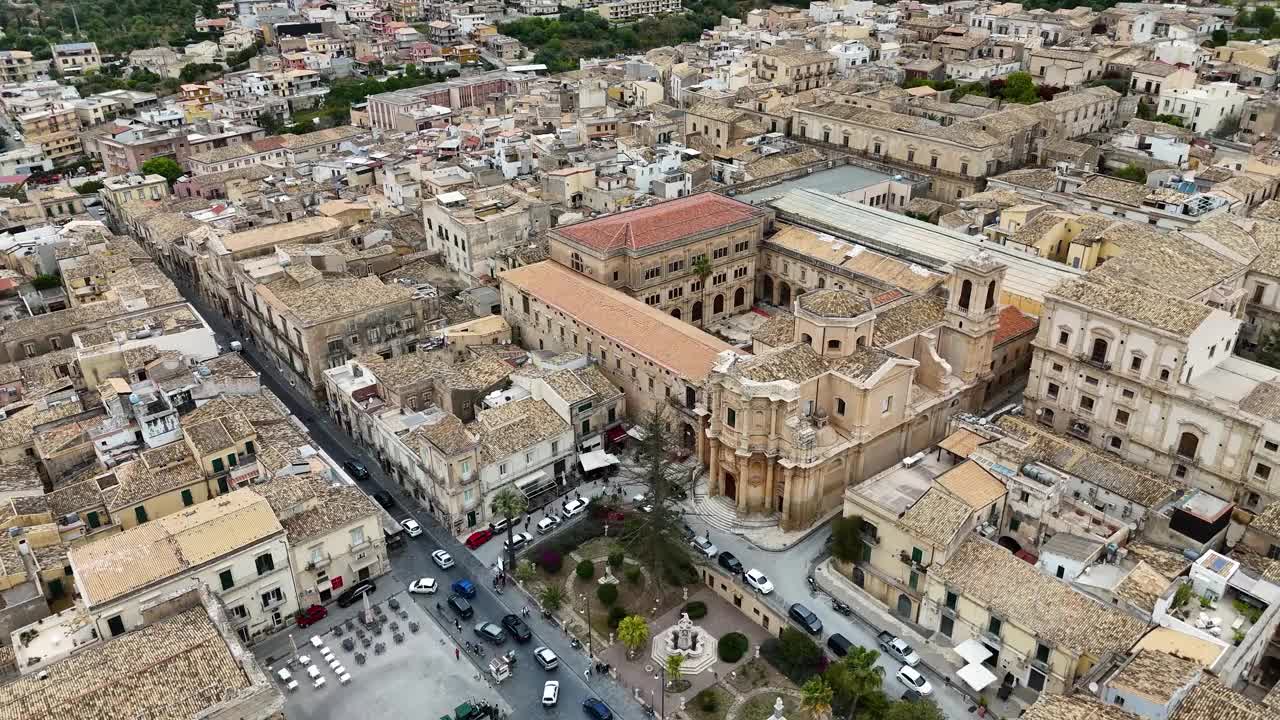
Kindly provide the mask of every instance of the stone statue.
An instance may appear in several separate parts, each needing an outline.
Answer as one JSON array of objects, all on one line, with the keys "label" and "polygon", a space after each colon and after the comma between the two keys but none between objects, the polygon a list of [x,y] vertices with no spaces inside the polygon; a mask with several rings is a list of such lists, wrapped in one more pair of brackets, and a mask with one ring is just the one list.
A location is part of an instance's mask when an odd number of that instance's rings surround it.
[{"label": "stone statue", "polygon": [[781,697],[777,697],[774,706],[774,711],[771,720],[782,720],[783,716],[784,703]]},{"label": "stone statue", "polygon": [[693,624],[687,613],[682,613],[677,625],[677,638],[676,647],[679,649],[689,649],[693,646],[692,633]]},{"label": "stone statue", "polygon": [[688,590],[687,585],[686,587],[682,587],[682,597],[683,601],[687,602],[688,600]]}]

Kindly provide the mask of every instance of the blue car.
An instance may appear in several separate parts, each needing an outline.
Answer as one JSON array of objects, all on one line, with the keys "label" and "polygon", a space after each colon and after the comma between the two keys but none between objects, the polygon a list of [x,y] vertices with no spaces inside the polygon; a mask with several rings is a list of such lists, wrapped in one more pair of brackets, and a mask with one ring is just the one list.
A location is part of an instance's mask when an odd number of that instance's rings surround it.
[{"label": "blue car", "polygon": [[451,588],[454,594],[470,599],[475,597],[477,592],[475,585],[469,579],[459,579],[452,584]]},{"label": "blue car", "polygon": [[583,708],[586,714],[594,720],[612,720],[613,716],[611,711],[603,701],[593,697],[585,699],[583,703]]}]

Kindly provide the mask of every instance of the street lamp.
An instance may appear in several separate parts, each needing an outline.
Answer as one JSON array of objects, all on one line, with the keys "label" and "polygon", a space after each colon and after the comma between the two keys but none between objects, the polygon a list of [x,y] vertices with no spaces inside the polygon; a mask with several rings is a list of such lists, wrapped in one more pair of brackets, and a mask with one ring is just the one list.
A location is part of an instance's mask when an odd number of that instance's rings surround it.
[{"label": "street lamp", "polygon": [[590,603],[588,596],[585,594],[580,594],[580,598],[583,602],[586,608],[587,618],[588,621],[587,632],[589,655],[589,659],[594,662],[593,644],[591,618]]},{"label": "street lamp", "polygon": [[660,665],[661,684],[659,688],[661,707],[660,705],[659,717],[663,720],[666,718],[665,711],[666,678],[665,665]]}]

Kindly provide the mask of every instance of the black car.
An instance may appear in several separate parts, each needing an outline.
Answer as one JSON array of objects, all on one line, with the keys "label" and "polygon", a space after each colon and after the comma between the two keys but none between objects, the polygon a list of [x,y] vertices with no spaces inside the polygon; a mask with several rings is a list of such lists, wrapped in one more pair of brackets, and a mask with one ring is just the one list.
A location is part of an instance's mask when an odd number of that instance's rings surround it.
[{"label": "black car", "polygon": [[372,496],[376,502],[384,508],[389,509],[394,506],[394,500],[387,492],[383,491],[374,492]]},{"label": "black car", "polygon": [[360,600],[361,597],[376,590],[376,585],[374,581],[370,580],[365,580],[357,583],[349,588],[339,595],[337,602],[340,607],[348,607]]},{"label": "black car", "polygon": [[368,469],[360,462],[353,460],[348,460],[342,464],[342,469],[356,481],[365,482],[371,479]]},{"label": "black car", "polygon": [[907,702],[914,702],[922,699],[922,695],[916,690],[908,688],[901,697],[901,700]]},{"label": "black car", "polygon": [[585,714],[593,720],[613,720],[613,714],[601,699],[591,697],[584,700],[583,707]]},{"label": "black car", "polygon": [[474,613],[474,609],[466,599],[457,595],[450,595],[447,602],[449,607],[457,614],[464,619],[472,617]]},{"label": "black car", "polygon": [[744,569],[740,561],[731,552],[722,552],[718,558],[718,562],[721,567],[736,575],[742,573]]},{"label": "black car", "polygon": [[532,636],[529,628],[517,614],[506,614],[501,621],[502,626],[506,629],[517,642],[528,642]]},{"label": "black car", "polygon": [[791,605],[788,612],[789,616],[809,633],[815,635],[822,633],[823,626],[821,620],[807,608],[801,604],[796,603]]},{"label": "black car", "polygon": [[842,658],[846,656],[853,645],[846,637],[839,633],[833,633],[827,640],[827,646],[837,657]]}]

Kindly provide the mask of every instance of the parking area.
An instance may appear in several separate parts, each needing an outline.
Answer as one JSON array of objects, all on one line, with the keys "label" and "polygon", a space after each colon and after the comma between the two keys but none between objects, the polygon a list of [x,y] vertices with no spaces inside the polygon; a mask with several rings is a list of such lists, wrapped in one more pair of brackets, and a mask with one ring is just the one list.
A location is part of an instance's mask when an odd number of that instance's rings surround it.
[{"label": "parking area", "polygon": [[[299,654],[308,657],[326,683],[315,689],[305,666],[296,663],[289,670],[299,687],[286,691],[286,715],[321,720],[348,720],[354,717],[415,717],[436,718],[450,714],[458,704],[474,699],[497,703],[507,715],[511,711],[465,655],[455,660],[455,644],[406,592],[399,592],[372,603],[380,632],[360,622],[361,605],[343,609],[332,606],[330,618],[313,628],[295,629],[292,635]],[[294,650],[286,633],[254,648],[255,653],[279,683],[279,672]],[[350,676],[350,681],[342,685],[337,674],[322,657],[322,648],[327,648]],[[318,637],[322,647],[314,647],[312,637]],[[356,654],[364,655],[362,664]]]}]

